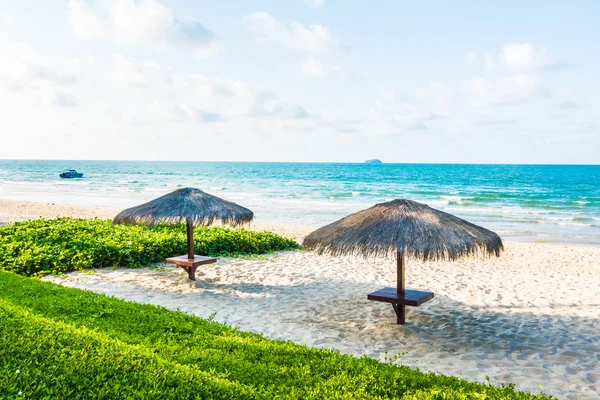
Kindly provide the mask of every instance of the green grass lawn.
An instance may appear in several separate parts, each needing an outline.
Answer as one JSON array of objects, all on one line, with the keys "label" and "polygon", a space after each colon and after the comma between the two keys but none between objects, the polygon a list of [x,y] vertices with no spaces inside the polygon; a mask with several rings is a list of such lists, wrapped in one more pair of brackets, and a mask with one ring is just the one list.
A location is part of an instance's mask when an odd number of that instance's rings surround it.
[{"label": "green grass lawn", "polygon": [[27,398],[181,399],[190,398],[227,399],[376,399],[396,398],[417,399],[541,399],[547,397],[517,392],[512,387],[502,388],[467,382],[457,378],[415,371],[407,367],[386,364],[367,358],[356,358],[328,350],[314,349],[288,342],[270,340],[258,335],[244,332],[180,312],[172,311],[160,307],[129,302],[87,291],[68,288],[6,272],[0,272],[0,399]]}]

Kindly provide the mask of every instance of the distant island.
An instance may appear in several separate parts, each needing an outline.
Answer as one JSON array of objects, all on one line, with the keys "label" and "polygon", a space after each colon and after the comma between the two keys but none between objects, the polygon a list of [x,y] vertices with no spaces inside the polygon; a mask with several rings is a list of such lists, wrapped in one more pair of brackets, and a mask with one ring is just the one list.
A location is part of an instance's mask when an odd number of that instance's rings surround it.
[{"label": "distant island", "polygon": [[371,164],[382,164],[382,161],[378,159],[370,159],[365,161],[364,162],[364,163]]}]

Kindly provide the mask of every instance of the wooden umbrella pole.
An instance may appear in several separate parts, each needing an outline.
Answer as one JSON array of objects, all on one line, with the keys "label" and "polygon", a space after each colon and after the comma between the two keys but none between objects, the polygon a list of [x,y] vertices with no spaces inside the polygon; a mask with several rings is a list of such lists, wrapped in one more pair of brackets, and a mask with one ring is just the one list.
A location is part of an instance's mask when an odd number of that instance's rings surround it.
[{"label": "wooden umbrella pole", "polygon": [[[397,253],[397,294],[398,298],[405,296],[405,258],[404,254],[399,251]],[[406,308],[405,304],[397,304],[397,324],[405,324],[405,314]]]},{"label": "wooden umbrella pole", "polygon": [[187,223],[187,231],[188,251],[188,259],[193,260],[194,258],[194,252],[193,231],[193,225],[192,221],[188,220]]},{"label": "wooden umbrella pole", "polygon": [[400,294],[405,294],[405,258],[404,254],[403,254],[398,251],[397,254],[397,292],[400,296]]}]

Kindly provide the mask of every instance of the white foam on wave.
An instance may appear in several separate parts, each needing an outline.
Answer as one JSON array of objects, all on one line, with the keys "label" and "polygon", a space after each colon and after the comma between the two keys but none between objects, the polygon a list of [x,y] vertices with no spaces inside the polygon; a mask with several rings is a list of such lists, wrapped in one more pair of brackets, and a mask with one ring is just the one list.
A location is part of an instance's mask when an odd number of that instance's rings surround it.
[{"label": "white foam on wave", "polygon": [[[0,180],[0,183],[12,185],[30,185],[34,184],[33,182],[19,181],[12,181]],[[40,183],[44,184],[41,182],[40,182]]]},{"label": "white foam on wave", "polygon": [[574,217],[543,217],[544,220],[555,221],[574,221]]},{"label": "white foam on wave", "polygon": [[466,200],[472,199],[475,197],[467,196],[440,196],[440,198],[445,200],[449,203],[452,202],[460,204],[463,204],[463,201]]},{"label": "white foam on wave", "polygon": [[214,187],[209,187],[209,191],[210,190],[220,191],[225,190],[225,187],[223,186],[212,186]]},{"label": "white foam on wave", "polygon": [[580,205],[585,205],[591,203],[588,201],[576,201],[574,202]]},{"label": "white foam on wave", "polygon": [[564,226],[568,226],[587,227],[591,227],[594,225],[590,224],[586,224],[577,222],[558,222],[558,225]]},{"label": "white foam on wave", "polygon": [[[447,200],[428,200],[430,199],[425,200],[421,199],[417,199],[416,201],[427,204],[428,205],[435,208],[436,207],[444,207],[444,208],[449,205],[449,201]],[[391,201],[394,199],[387,199],[384,201],[389,202],[387,201]]]},{"label": "white foam on wave", "polygon": [[54,181],[54,184],[58,185],[75,186],[83,186],[88,185],[92,183],[91,181]]},{"label": "white foam on wave", "polygon": [[496,214],[510,216],[537,215],[559,214],[566,215],[580,215],[584,213],[581,211],[553,210],[543,209],[523,208],[514,206],[502,206],[500,207],[491,207],[487,208],[483,207],[447,207],[445,211],[480,214]]},{"label": "white foam on wave", "polygon": [[352,196],[354,197],[358,197],[362,194],[359,192],[352,192]]}]

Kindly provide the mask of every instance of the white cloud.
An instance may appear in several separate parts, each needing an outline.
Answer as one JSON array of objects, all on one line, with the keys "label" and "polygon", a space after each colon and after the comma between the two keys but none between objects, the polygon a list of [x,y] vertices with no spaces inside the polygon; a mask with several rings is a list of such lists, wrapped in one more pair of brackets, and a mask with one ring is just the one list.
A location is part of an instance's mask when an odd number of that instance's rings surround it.
[{"label": "white cloud", "polygon": [[189,74],[171,71],[151,61],[142,61],[123,56],[114,56],[114,69],[110,82],[118,89],[127,91],[121,93],[126,98],[135,99],[134,103],[125,110],[113,111],[117,117],[127,123],[140,124],[157,123],[163,121],[194,121],[202,123],[209,123],[256,118],[285,119],[306,119],[311,116],[303,107],[285,100],[262,88],[236,80],[211,78],[198,73]]},{"label": "white cloud", "polygon": [[63,88],[76,86],[80,81],[81,77],[74,66],[75,62],[62,60],[58,62],[49,59],[27,44],[0,36],[0,84],[0,90],[5,89],[12,93],[22,95],[28,102],[45,105],[68,106],[74,106],[79,105],[79,101],[75,95]]},{"label": "white cloud", "polygon": [[383,85],[379,84],[377,86],[378,97],[383,101],[386,102],[394,102],[396,97],[395,92],[393,89]]},{"label": "white cloud", "polygon": [[46,83],[60,85],[68,85],[78,83],[80,77],[69,63],[61,63],[53,62],[45,57],[40,53],[30,46],[21,42],[16,42],[0,37],[0,53],[2,61],[0,64],[0,78],[9,79],[15,81],[19,80],[26,84],[39,83]]},{"label": "white cloud", "polygon": [[244,17],[244,21],[248,29],[255,34],[255,40],[260,43],[278,43],[289,49],[303,51],[311,51],[316,52],[338,47],[340,42],[333,37],[328,28],[317,24],[312,24],[305,26],[296,22],[292,22],[289,27],[279,22],[266,12],[255,12]]},{"label": "white cloud", "polygon": [[487,54],[485,55],[484,56],[484,65],[486,69],[492,69],[496,66],[495,65],[494,59],[492,55]]},{"label": "white cloud", "polygon": [[578,109],[582,106],[576,102],[572,100],[565,100],[558,102],[556,105],[557,108],[564,110],[574,110]]},{"label": "white cloud", "polygon": [[225,47],[222,41],[216,40],[212,40],[205,46],[199,47],[196,51],[196,55],[200,58],[208,58],[213,57],[220,53],[224,51]]},{"label": "white cloud", "polygon": [[205,123],[219,122],[223,122],[225,120],[223,116],[221,114],[213,112],[207,112],[200,110],[198,112],[197,110],[195,117],[197,121]]},{"label": "white cloud", "polygon": [[463,86],[463,92],[466,96],[469,104],[475,107],[484,107],[498,105],[503,105],[520,104],[532,100],[539,88],[539,83],[531,77],[523,75],[498,79],[488,79],[481,77],[470,78]]},{"label": "white cloud", "polygon": [[408,102],[398,101],[396,91],[391,87],[380,84],[376,86],[377,94],[375,101],[371,106],[367,106],[365,112],[350,112],[335,119],[335,124],[343,129],[366,137],[373,138],[385,136],[393,136],[422,133],[430,130],[430,125],[436,121],[444,119],[444,116],[433,113],[427,109],[418,107]]},{"label": "white cloud", "polygon": [[448,103],[451,96],[451,90],[448,85],[443,82],[437,80],[429,79],[428,83],[426,87],[421,87],[417,88],[415,93],[417,99],[430,102],[431,103],[438,103],[444,105]]},{"label": "white cloud", "polygon": [[174,104],[158,99],[148,98],[145,104],[128,104],[127,106],[111,110],[113,115],[121,122],[132,125],[147,125],[165,123],[180,123],[189,121],[195,118],[195,111],[191,110],[182,104]]},{"label": "white cloud", "polygon": [[103,20],[99,18],[95,10],[80,0],[70,0],[69,3],[67,13],[69,22],[74,33],[78,36],[84,38],[96,38],[103,37],[108,35],[108,27],[105,25]]},{"label": "white cloud", "polygon": [[545,68],[557,66],[556,60],[548,55],[544,49],[536,49],[532,44],[505,44],[497,58],[488,54],[484,55],[483,60],[486,71],[490,73],[490,77],[474,77],[463,83],[461,90],[471,106],[480,107],[515,105],[533,102],[537,99],[549,96],[550,91],[542,85],[540,72]]},{"label": "white cloud", "polygon": [[304,62],[301,67],[301,72],[305,75],[313,77],[322,78],[324,75],[323,67],[321,63],[312,57],[308,57]]},{"label": "white cloud", "polygon": [[62,107],[74,107],[79,106],[80,102],[78,98],[73,94],[67,91],[58,89],[54,93],[51,100],[52,104]]},{"label": "white cloud", "polygon": [[90,5],[83,0],[70,0],[67,12],[70,25],[77,36],[84,38],[101,38],[110,39],[118,43],[123,43],[148,47],[158,51],[162,51],[175,47],[187,47],[196,50],[200,56],[214,55],[222,47],[222,43],[215,43],[213,35],[201,22],[195,19],[175,15],[172,10],[156,0],[141,0],[137,3],[133,0],[97,0]]},{"label": "white cloud", "polygon": [[557,63],[555,59],[547,55],[545,49],[535,49],[532,44],[505,44],[499,57],[499,58],[506,67],[516,72],[527,72],[557,65]]},{"label": "white cloud", "polygon": [[168,83],[172,81],[172,73],[162,67],[157,63],[153,61],[139,61],[133,58],[122,55],[114,55],[113,61],[116,68],[112,74],[111,78],[112,82],[119,86],[128,86],[142,88],[148,88],[156,86],[162,83]]},{"label": "white cloud", "polygon": [[322,78],[332,76],[343,80],[346,76],[345,72],[339,67],[334,65],[329,64],[325,64],[319,61],[313,57],[309,55],[306,59],[301,66],[300,71],[303,75],[316,78]]},{"label": "white cloud", "polygon": [[[521,44],[505,44],[497,56],[489,54],[483,55],[481,59],[486,69],[491,70],[497,67],[502,66],[515,73],[531,73],[548,68],[554,67],[559,65],[558,61],[554,58],[548,55],[545,49],[539,49],[528,43]],[[466,52],[467,61],[475,63],[480,59],[478,55],[472,52]]]},{"label": "white cloud", "polygon": [[311,6],[316,7],[323,7],[324,5],[324,0],[306,0]]}]

